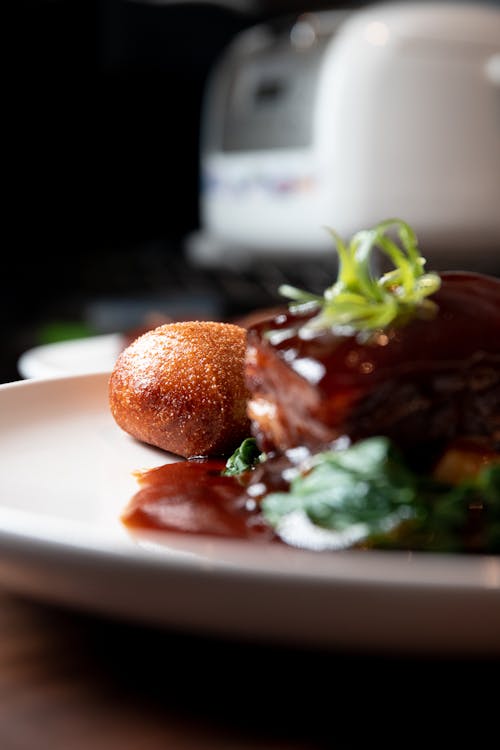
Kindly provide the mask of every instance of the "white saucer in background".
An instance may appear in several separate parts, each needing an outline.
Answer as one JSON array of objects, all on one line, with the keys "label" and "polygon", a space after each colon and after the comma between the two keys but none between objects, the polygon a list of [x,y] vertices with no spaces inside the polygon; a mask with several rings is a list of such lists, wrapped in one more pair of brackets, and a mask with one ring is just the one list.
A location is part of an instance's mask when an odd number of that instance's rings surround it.
[{"label": "white saucer in background", "polygon": [[17,363],[17,368],[21,377],[27,379],[53,377],[111,371],[119,354],[125,346],[124,337],[120,334],[114,333],[41,345],[24,352],[20,357]]}]

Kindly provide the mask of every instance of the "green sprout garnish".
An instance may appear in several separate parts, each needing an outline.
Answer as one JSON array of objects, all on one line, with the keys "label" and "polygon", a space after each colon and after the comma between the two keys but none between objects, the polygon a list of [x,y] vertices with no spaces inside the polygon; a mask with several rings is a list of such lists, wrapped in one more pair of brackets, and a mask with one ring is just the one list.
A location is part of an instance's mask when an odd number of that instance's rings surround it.
[{"label": "green sprout garnish", "polygon": [[[389,219],[379,223],[371,229],[357,232],[347,246],[333,229],[328,229],[336,245],[339,262],[337,281],[321,295],[312,294],[289,285],[282,285],[279,289],[280,294],[291,299],[290,308],[292,312],[306,312],[318,308],[319,312],[300,329],[313,333],[325,329],[347,327],[349,333],[353,331],[367,331],[385,327],[396,321],[402,322],[413,316],[433,317],[437,310],[436,304],[427,298],[439,289],[441,281],[437,273],[424,273],[425,260],[419,252],[416,234],[407,223],[399,219]],[[394,264],[394,269],[377,278],[372,274],[372,253],[376,247]],[[396,227],[399,244],[387,234],[389,229]]]}]

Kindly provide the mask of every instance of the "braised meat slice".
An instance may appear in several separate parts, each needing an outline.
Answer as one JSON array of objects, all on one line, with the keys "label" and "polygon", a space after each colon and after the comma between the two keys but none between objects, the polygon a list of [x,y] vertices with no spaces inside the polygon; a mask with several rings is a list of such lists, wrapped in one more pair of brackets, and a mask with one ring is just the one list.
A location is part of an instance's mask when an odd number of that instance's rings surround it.
[{"label": "braised meat slice", "polygon": [[407,322],[364,333],[350,334],[330,330],[306,336],[300,331],[308,316],[289,313],[288,309],[249,328],[245,375],[250,397],[248,408],[253,433],[262,451],[279,453],[296,446],[305,446],[314,451],[324,448],[343,435],[355,440],[374,435],[385,435],[394,440],[404,453],[425,460],[437,456],[444,447],[457,438],[479,440],[497,449],[500,442],[500,279],[476,273],[448,272],[441,274],[441,286],[432,298],[439,308],[433,320],[414,318]]}]

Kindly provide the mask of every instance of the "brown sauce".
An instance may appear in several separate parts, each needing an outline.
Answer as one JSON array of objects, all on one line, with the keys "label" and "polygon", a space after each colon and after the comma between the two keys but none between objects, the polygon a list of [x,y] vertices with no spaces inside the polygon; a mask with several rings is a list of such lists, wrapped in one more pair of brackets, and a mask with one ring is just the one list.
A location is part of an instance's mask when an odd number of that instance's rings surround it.
[{"label": "brown sauce", "polygon": [[137,474],[141,489],[135,494],[122,516],[123,523],[130,528],[159,529],[197,534],[250,539],[262,541],[271,540],[275,535],[262,518],[258,503],[247,491],[247,482],[235,477],[220,475],[225,465],[224,461],[214,459],[175,462]]},{"label": "brown sauce", "polygon": [[[249,540],[258,544],[283,541],[266,522],[261,511],[261,502],[272,491],[286,491],[290,485],[284,477],[294,463],[286,456],[273,456],[265,463],[237,477],[221,475],[226,462],[216,459],[198,459],[166,464],[137,474],[140,488],[131,500],[122,515],[122,522],[131,530],[148,529]],[[499,453],[493,453],[479,444],[459,442],[451,448],[437,468],[435,475],[441,479],[448,470],[455,470],[461,464],[468,473],[460,478],[470,479],[479,467],[500,461]],[[488,512],[481,502],[469,507],[462,529],[460,548],[461,552],[478,553],[485,551],[484,535],[488,524]],[[425,537],[414,533],[403,523],[399,532],[392,532],[390,540],[369,543],[368,547],[378,546],[409,550],[426,548]],[[294,529],[293,545],[307,549],[317,549],[317,529],[302,521]],[[363,542],[350,545],[359,549],[366,547]]]}]

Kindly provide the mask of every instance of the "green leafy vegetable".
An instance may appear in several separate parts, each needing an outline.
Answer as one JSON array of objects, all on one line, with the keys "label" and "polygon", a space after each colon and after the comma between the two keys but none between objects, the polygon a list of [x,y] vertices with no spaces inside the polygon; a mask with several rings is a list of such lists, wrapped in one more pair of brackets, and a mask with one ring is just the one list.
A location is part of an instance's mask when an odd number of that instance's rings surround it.
[{"label": "green leafy vegetable", "polygon": [[227,460],[223,475],[228,476],[235,476],[251,469],[254,465],[260,461],[262,455],[257,446],[256,440],[250,437],[245,439],[232,455]]},{"label": "green leafy vegetable", "polygon": [[[356,331],[370,330],[387,326],[395,321],[403,321],[415,315],[433,316],[437,309],[435,303],[427,298],[438,290],[441,282],[438,273],[424,273],[425,260],[420,254],[415,233],[407,223],[398,219],[389,219],[368,230],[363,230],[355,234],[347,246],[334,230],[329,230],[336,244],[339,260],[338,280],[324,292],[323,296],[315,295],[288,285],[283,285],[278,289],[282,295],[292,300],[290,307],[293,311],[302,312],[317,308],[319,312],[303,326],[303,330],[313,332],[334,327],[347,327]],[[394,264],[395,269],[376,279],[372,271],[372,253],[376,247]],[[388,235],[388,231],[396,226],[400,245]]]},{"label": "green leafy vegetable", "polygon": [[399,460],[390,442],[382,436],[364,440],[342,451],[327,451],[315,455],[305,473],[299,474],[291,483],[289,492],[270,493],[262,503],[264,515],[269,523],[278,530],[284,518],[291,514],[303,513],[315,525],[336,532],[331,545],[341,548],[376,534],[388,533],[403,521],[416,518],[420,509],[415,504],[417,489],[415,477]]},{"label": "green leafy vegetable", "polygon": [[[308,466],[292,480],[289,491],[270,493],[263,500],[262,507],[265,518],[280,536],[286,535],[288,521],[301,517],[314,526],[329,532],[323,540],[326,547],[339,549],[358,544],[375,547],[423,549],[438,551],[462,551],[475,546],[481,551],[500,552],[500,463],[487,467],[473,480],[452,487],[416,474],[405,465],[389,440],[384,437],[375,437],[361,441],[342,451],[326,451],[313,456]],[[480,515],[480,521],[472,532],[467,528],[474,508]]]},{"label": "green leafy vegetable", "polygon": [[404,530],[415,547],[418,540],[422,549],[438,551],[462,551],[466,549],[489,552],[500,552],[500,464],[496,463],[485,467],[475,478],[452,487],[422,477],[420,483],[418,501],[426,510],[425,522],[416,528]]}]

